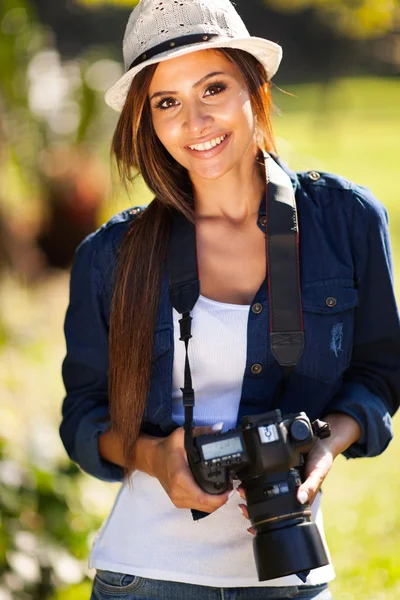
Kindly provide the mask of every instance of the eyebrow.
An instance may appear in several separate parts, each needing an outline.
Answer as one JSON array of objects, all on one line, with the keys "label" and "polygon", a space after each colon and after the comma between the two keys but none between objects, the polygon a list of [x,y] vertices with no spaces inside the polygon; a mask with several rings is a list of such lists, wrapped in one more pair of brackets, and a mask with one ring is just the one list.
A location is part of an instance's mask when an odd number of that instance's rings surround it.
[{"label": "eyebrow", "polygon": [[[220,75],[226,75],[226,73],[218,71],[216,71],[206,75],[197,82],[192,86],[194,89],[200,86],[204,83],[209,79],[215,76]],[[180,93],[177,91],[158,91],[153,94],[150,99],[151,100],[157,97],[164,96],[170,94],[170,95],[174,95]]]}]

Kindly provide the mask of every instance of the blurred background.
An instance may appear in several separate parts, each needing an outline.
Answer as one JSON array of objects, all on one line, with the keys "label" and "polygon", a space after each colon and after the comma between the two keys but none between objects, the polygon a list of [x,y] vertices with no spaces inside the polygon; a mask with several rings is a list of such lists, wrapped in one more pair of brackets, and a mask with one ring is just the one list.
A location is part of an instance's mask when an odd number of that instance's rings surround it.
[{"label": "blurred background", "polygon": [[[121,75],[121,40],[133,0],[66,0],[1,0],[0,10],[0,600],[88,600],[92,574],[86,566],[91,542],[118,489],[118,485],[107,485],[83,474],[67,460],[58,435],[63,388],[59,369],[65,352],[62,326],[68,299],[69,270],[75,248],[82,238],[120,209],[150,201],[144,185],[138,180],[127,195],[110,177],[109,146],[118,115],[104,105],[103,92]],[[396,180],[399,161],[400,115],[400,0],[236,0],[236,5],[251,33],[277,41],[284,47],[284,60],[275,81],[274,98],[276,107],[274,120],[279,152],[292,168],[335,171],[370,188],[389,210],[398,294],[399,290],[400,213]],[[400,442],[397,438],[380,458],[346,461],[340,456],[323,489],[327,536],[338,577],[332,586],[335,600],[392,600],[400,598],[400,492],[398,461]],[[395,430],[400,433],[399,419],[394,418]]]}]

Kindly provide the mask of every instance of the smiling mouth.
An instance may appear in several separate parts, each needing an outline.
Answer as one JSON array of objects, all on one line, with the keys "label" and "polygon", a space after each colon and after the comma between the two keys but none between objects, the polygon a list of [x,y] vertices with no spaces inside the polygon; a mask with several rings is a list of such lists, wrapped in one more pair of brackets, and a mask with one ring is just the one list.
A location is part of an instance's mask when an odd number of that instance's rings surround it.
[{"label": "smiling mouth", "polygon": [[225,134],[223,135],[215,138],[209,141],[199,144],[192,145],[188,146],[189,149],[194,151],[201,152],[212,150],[214,148],[218,146],[225,141],[229,134]]}]

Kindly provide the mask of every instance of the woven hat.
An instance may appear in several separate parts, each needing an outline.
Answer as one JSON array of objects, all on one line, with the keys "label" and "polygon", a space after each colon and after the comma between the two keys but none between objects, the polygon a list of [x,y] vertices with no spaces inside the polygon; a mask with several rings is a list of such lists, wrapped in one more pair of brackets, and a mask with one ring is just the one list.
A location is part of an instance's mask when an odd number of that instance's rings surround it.
[{"label": "woven hat", "polygon": [[142,0],[131,13],[126,29],[123,42],[125,73],[105,94],[105,101],[112,108],[118,111],[122,110],[133,78],[146,66],[201,50],[213,48],[234,48],[243,50],[255,56],[265,68],[270,80],[278,69],[282,56],[282,48],[274,42],[261,38],[251,36],[240,17],[229,0]]}]

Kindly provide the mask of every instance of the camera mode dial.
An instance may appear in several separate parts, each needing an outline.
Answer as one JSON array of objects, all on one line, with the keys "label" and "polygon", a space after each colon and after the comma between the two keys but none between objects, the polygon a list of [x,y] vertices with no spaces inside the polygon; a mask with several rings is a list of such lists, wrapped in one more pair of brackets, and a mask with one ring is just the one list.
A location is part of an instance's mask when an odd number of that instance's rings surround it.
[{"label": "camera mode dial", "polygon": [[290,434],[292,438],[295,442],[304,442],[309,438],[310,434],[310,429],[306,421],[302,419],[297,419],[293,421],[290,427]]}]

